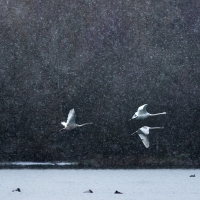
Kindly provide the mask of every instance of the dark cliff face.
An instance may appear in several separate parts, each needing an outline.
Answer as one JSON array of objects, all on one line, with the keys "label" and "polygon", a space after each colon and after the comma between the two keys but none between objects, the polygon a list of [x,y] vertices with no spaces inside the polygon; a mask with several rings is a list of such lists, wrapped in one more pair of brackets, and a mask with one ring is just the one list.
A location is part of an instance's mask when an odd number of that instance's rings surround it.
[{"label": "dark cliff face", "polygon": [[[200,96],[199,63],[200,59],[199,42],[200,20],[198,13],[199,3],[195,1],[189,4],[186,0],[179,3],[168,1],[118,1],[61,1],[4,1],[0,3],[1,44],[0,61],[0,160],[27,160],[38,161],[61,160],[78,160],[98,158],[106,159],[118,156],[122,157],[138,155],[142,157],[149,156],[161,159],[167,156],[184,156],[196,162],[199,155],[199,128],[200,122],[199,115],[200,109],[199,104]],[[77,114],[77,123],[93,122],[93,125],[68,132],[59,133],[59,129],[63,126],[59,122],[66,120],[68,112],[74,107]],[[151,126],[164,126],[165,130],[150,134],[150,148],[146,149],[139,138],[129,135],[144,125]],[[159,116],[141,121],[128,121],[139,106],[148,103],[148,112],[153,113],[167,111],[167,116]],[[136,164],[133,157],[131,164]]]}]

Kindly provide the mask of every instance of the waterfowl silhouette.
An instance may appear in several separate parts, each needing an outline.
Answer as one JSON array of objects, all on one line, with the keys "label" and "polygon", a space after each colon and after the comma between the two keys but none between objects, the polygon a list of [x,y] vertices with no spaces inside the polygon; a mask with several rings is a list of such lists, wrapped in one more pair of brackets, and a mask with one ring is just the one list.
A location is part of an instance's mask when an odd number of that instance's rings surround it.
[{"label": "waterfowl silhouette", "polygon": [[91,123],[85,123],[80,125],[76,124],[75,119],[76,119],[75,110],[73,109],[72,108],[69,112],[68,117],[66,122],[61,122],[61,124],[65,127],[59,131],[64,130],[72,130],[78,127],[81,127],[89,124],[93,124]]},{"label": "waterfowl silhouette", "polygon": [[11,191],[13,192],[18,191],[16,192],[21,192],[20,188],[16,188],[18,189]]},{"label": "waterfowl silhouette", "polygon": [[195,173],[194,175],[190,175],[190,177],[195,177]]},{"label": "waterfowl silhouette", "polygon": [[132,135],[136,133],[138,134],[141,139],[143,143],[146,148],[149,148],[149,135],[148,137],[149,133],[149,130],[154,129],[162,129],[165,127],[152,127],[144,126],[140,128],[135,132],[130,135]]},{"label": "waterfowl silhouette", "polygon": [[154,116],[166,114],[166,112],[159,113],[153,114],[148,113],[146,110],[146,108],[148,104],[143,104],[145,105],[140,106],[137,111],[136,113],[135,111],[135,113],[130,120],[133,119],[138,119],[138,120],[147,118],[151,116]]},{"label": "waterfowl silhouette", "polygon": [[120,192],[116,190],[114,194],[124,194]]},{"label": "waterfowl silhouette", "polygon": [[84,192],[85,193],[93,193],[93,192],[90,188],[89,190]]}]

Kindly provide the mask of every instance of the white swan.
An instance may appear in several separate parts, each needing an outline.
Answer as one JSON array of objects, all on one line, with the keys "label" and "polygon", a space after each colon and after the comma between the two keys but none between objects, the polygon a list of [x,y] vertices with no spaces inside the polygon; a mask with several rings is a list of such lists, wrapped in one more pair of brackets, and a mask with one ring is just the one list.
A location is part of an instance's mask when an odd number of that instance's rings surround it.
[{"label": "white swan", "polygon": [[165,127],[152,127],[144,126],[140,128],[135,132],[130,135],[132,135],[136,133],[138,134],[141,139],[143,143],[146,148],[149,148],[149,135],[148,137],[149,133],[149,130],[152,129],[162,129]]},{"label": "white swan", "polygon": [[72,108],[69,112],[68,117],[66,122],[61,122],[61,124],[65,127],[59,131],[64,130],[72,130],[78,127],[81,127],[89,124],[93,124],[91,123],[86,123],[79,125],[80,124],[76,124],[75,119],[76,117],[74,108],[73,110]]},{"label": "white swan", "polygon": [[155,116],[159,115],[168,114],[165,112],[153,114],[148,113],[146,110],[146,108],[148,104],[143,104],[145,105],[140,106],[137,111],[136,113],[135,111],[135,113],[130,120],[133,119],[144,119],[151,116]]}]

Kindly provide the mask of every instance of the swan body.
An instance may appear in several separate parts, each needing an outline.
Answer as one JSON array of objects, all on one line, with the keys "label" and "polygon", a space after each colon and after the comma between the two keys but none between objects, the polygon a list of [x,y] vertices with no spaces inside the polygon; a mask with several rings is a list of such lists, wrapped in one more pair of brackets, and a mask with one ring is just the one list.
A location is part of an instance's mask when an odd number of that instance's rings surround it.
[{"label": "swan body", "polygon": [[138,134],[141,139],[143,143],[146,148],[149,148],[149,131],[152,129],[162,129],[165,127],[152,127],[144,126],[140,128],[135,132],[130,135],[132,135],[136,133]]},{"label": "swan body", "polygon": [[137,113],[136,111],[134,115],[133,115],[131,119],[138,119],[138,120],[147,118],[151,116],[154,116],[166,114],[166,112],[159,113],[153,114],[148,113],[146,110],[146,108],[148,104],[145,104],[143,105],[138,108]]},{"label": "swan body", "polygon": [[89,124],[93,124],[92,123],[88,123],[80,124],[81,125],[77,124],[76,123],[75,121],[76,117],[75,110],[73,109],[72,108],[69,112],[68,117],[66,122],[61,122],[61,124],[65,127],[59,131],[64,130],[72,130],[78,127],[81,127]]}]

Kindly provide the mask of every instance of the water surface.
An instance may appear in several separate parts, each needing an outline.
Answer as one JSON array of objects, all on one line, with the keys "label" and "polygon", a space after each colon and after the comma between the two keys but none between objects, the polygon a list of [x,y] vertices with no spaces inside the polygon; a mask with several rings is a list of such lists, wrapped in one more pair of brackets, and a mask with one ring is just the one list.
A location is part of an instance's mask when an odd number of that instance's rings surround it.
[{"label": "water surface", "polygon": [[[68,199],[73,200],[112,200],[116,199],[127,200],[186,200],[199,200],[200,196],[200,170],[186,169],[188,170],[171,170],[167,169],[157,170],[84,170],[73,170],[69,169],[65,170],[54,169],[38,170],[28,169],[12,170],[0,170],[0,199],[5,200],[34,200],[38,199],[45,200],[64,200]],[[92,194],[82,193],[88,189],[92,189],[94,193]],[[22,192],[12,192],[12,190],[19,187]],[[124,194],[114,194],[115,190],[122,192]],[[196,174],[194,178],[188,177],[192,174]]]}]

